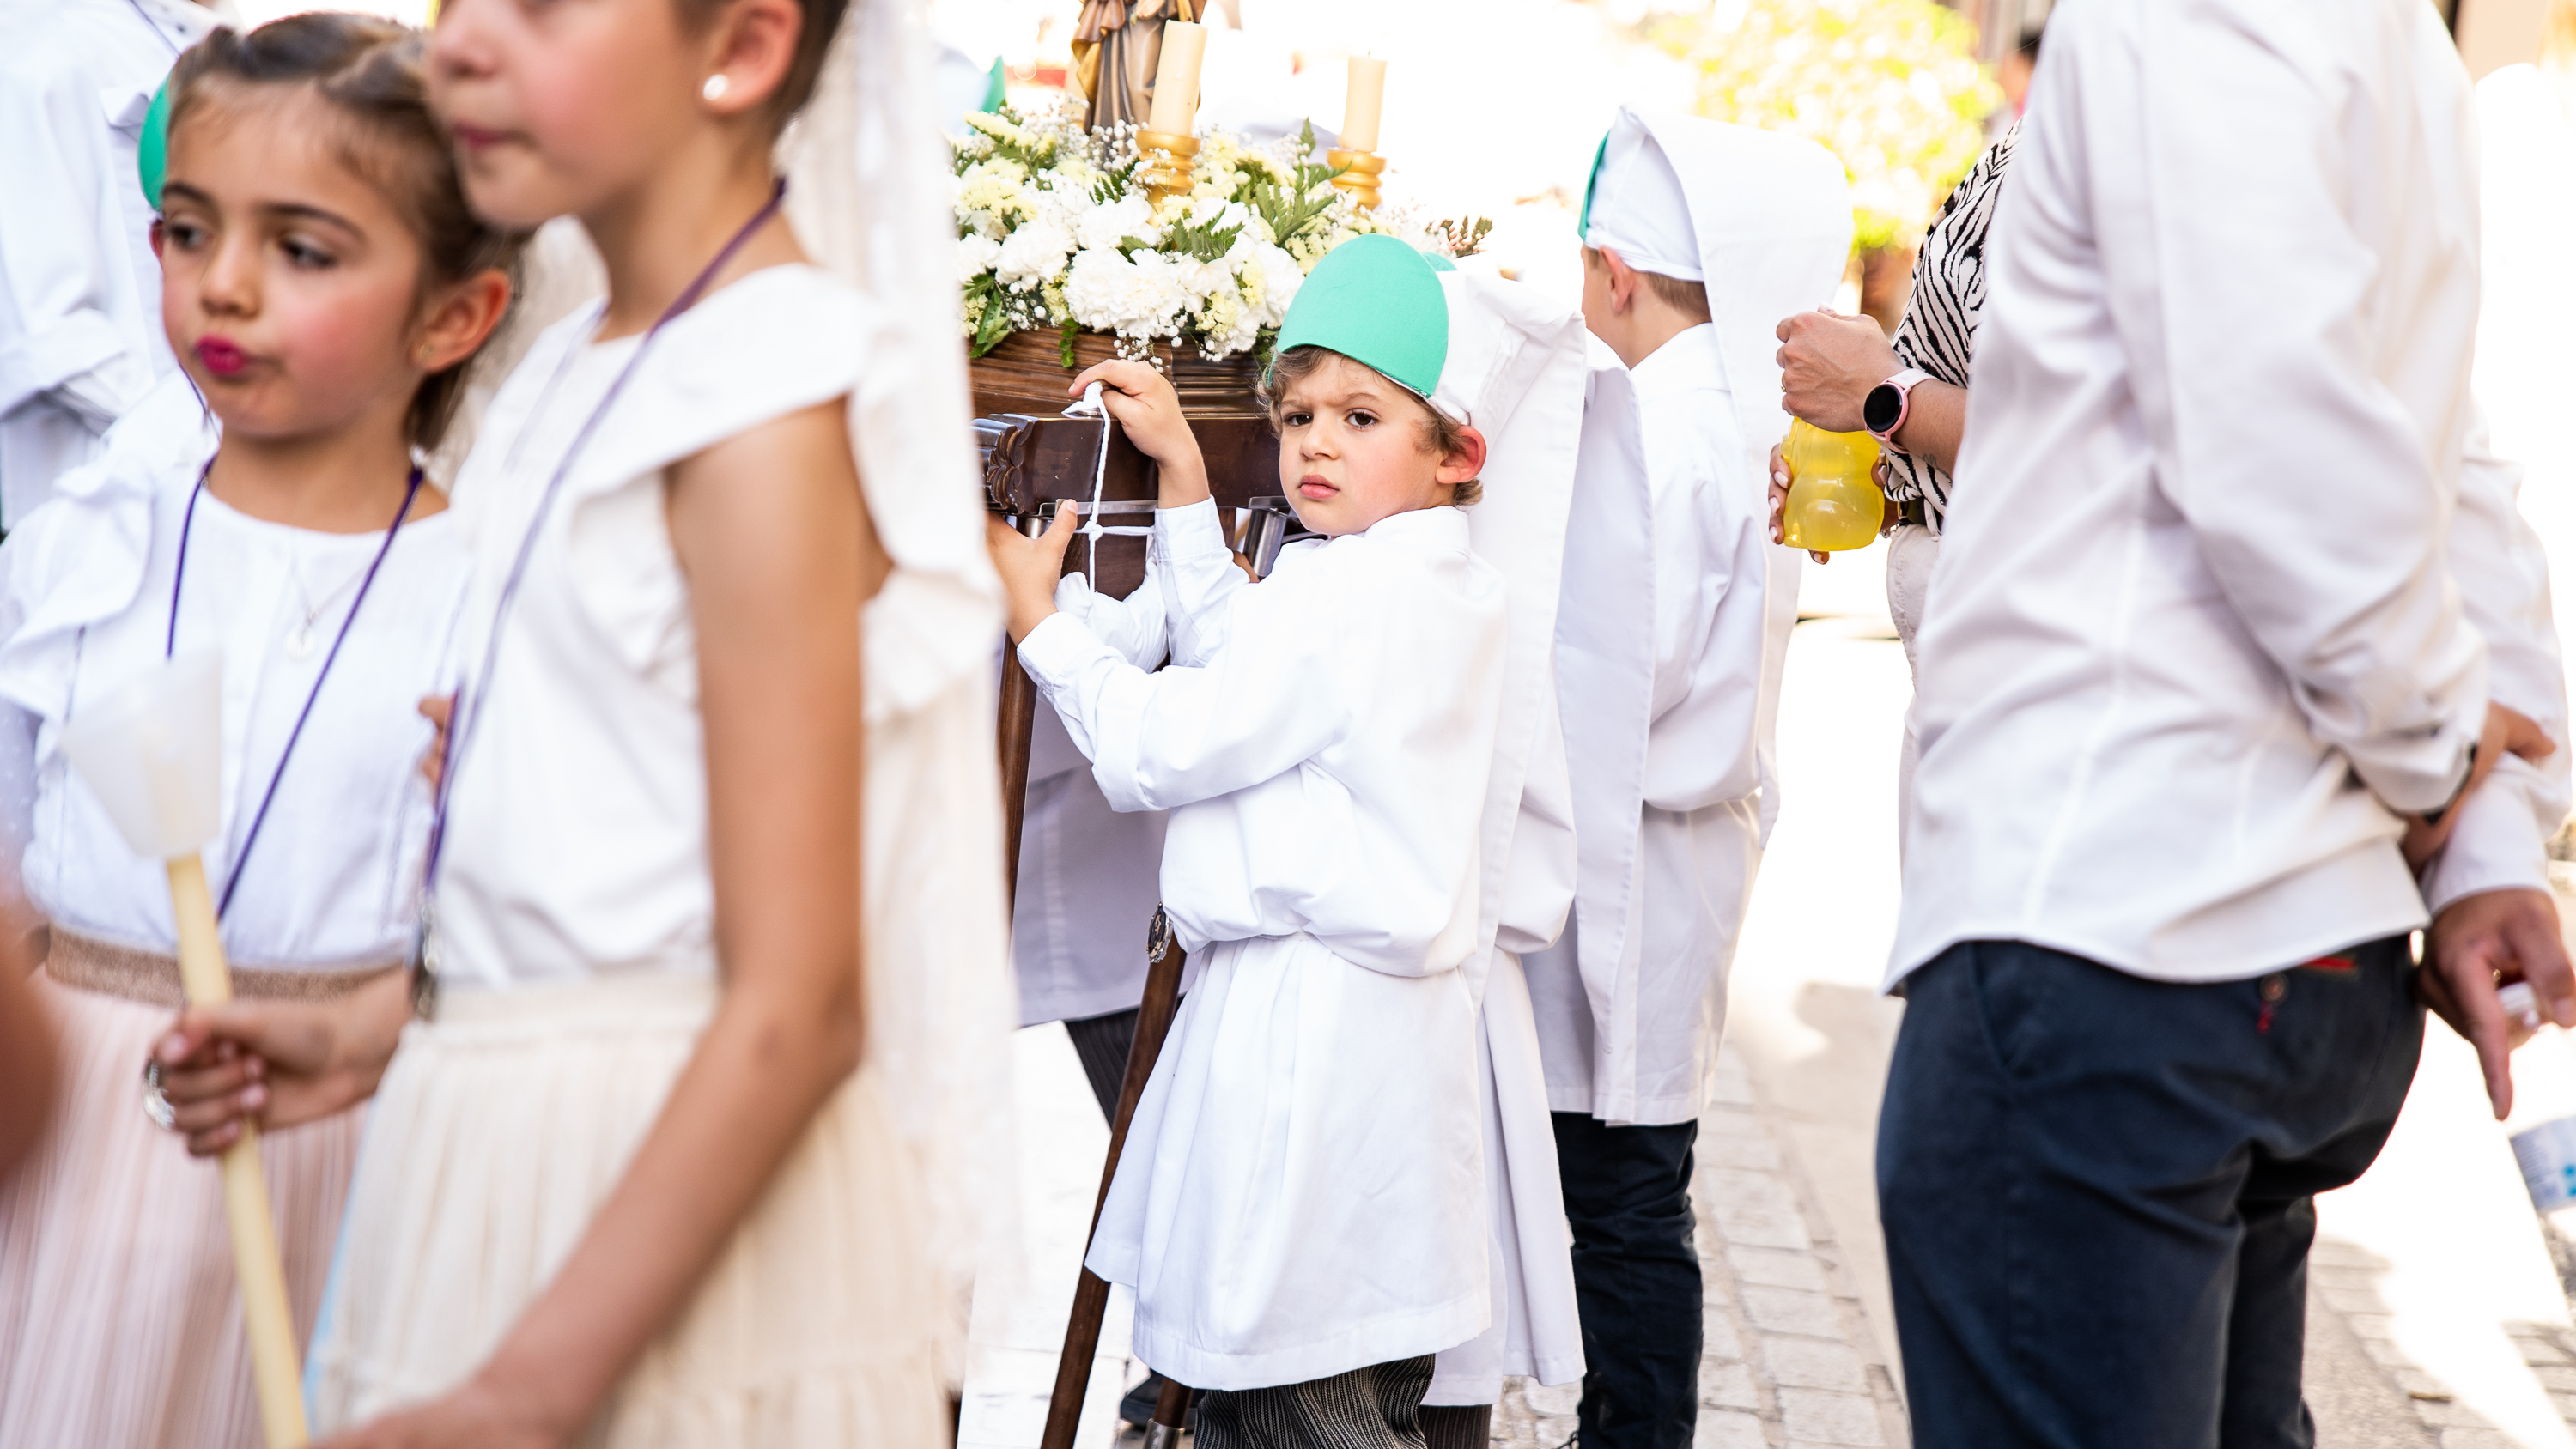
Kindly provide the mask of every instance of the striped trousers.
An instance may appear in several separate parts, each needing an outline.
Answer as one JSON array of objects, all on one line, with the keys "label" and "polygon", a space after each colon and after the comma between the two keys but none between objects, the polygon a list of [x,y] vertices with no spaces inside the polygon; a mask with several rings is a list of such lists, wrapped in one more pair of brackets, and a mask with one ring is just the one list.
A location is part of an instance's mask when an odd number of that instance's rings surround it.
[{"label": "striped trousers", "polygon": [[1428,1355],[1356,1369],[1318,1380],[1249,1390],[1204,1392],[1199,1401],[1195,1449],[1425,1449],[1418,1412],[1433,1375],[1434,1357]]}]

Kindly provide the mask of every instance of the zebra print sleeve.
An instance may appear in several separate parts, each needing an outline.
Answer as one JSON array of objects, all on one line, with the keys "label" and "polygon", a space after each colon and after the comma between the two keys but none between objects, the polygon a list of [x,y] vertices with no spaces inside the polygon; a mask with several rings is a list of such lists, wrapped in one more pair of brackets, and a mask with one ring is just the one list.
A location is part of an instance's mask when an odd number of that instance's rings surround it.
[{"label": "zebra print sleeve", "polygon": [[[1953,191],[1920,246],[1907,307],[1892,342],[1901,361],[1951,385],[1966,387],[1974,339],[1985,293],[1985,243],[2003,178],[2017,139],[2018,124],[1990,147]],[[1952,484],[1949,475],[1928,461],[1888,448],[1887,492],[1895,499],[1922,498],[1932,532],[1939,533]]]}]

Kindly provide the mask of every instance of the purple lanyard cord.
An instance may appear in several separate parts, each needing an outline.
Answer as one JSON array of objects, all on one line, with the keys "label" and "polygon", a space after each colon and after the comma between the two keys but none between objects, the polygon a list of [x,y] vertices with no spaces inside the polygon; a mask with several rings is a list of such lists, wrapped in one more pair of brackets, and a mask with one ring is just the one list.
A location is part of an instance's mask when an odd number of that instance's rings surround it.
[{"label": "purple lanyard cord", "polygon": [[[218,920],[226,913],[243,877],[244,869],[275,799],[284,774],[325,683],[394,540],[411,511],[425,480],[422,470],[415,466],[408,474],[405,498],[372,558],[292,728],[239,850],[235,853],[217,907]],[[185,576],[194,514],[212,465],[210,459],[191,493],[183,517],[165,641],[165,660],[174,654],[180,599]]]},{"label": "purple lanyard cord", "polygon": [[424,869],[424,896],[434,888],[440,869],[454,779],[489,697],[505,625],[530,564],[536,543],[559,493],[574,464],[665,326],[700,301],[717,275],[782,206],[787,182],[778,178],[766,203],[737,231],[652,324],[583,423],[548,478],[498,596],[484,654],[470,690],[460,689],[451,707],[450,727],[442,744],[440,779]]}]

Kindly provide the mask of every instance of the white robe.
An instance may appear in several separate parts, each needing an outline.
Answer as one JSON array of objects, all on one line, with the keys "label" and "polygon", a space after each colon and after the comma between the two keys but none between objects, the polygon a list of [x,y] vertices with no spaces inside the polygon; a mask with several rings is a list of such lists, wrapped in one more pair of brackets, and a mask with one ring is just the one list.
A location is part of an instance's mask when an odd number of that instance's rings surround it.
[{"label": "white robe", "polygon": [[[1958,476],[1919,640],[1922,747],[1890,984],[1960,940],[2007,938],[2064,950],[2152,980],[2241,980],[2426,923],[2427,912],[2478,890],[2547,888],[2542,842],[2568,808],[2567,707],[2539,545],[2513,509],[2514,469],[2489,455],[2469,384],[2480,275],[2473,111],[2462,64],[2436,14],[2408,0],[2109,0],[2059,11],[1988,243],[1988,284]],[[2400,857],[2398,815],[2442,806],[2458,787],[2490,699],[2529,714],[2561,747],[2538,765],[2508,756],[2460,810],[2450,844],[2419,880]]]},{"label": "white robe", "polygon": [[1021,642],[1021,660],[1057,709],[1113,806],[1172,811],[1161,892],[1175,932],[1192,955],[1190,989],[1134,1122],[1087,1261],[1095,1273],[1137,1289],[1136,1348],[1148,1363],[1197,1388],[1240,1389],[1303,1381],[1455,1346],[1483,1331],[1491,1314],[1476,999],[1463,967],[1479,949],[1480,834],[1504,686],[1506,584],[1468,548],[1468,520],[1451,508],[1399,514],[1358,535],[1292,547],[1258,588],[1233,568],[1210,502],[1157,514],[1152,587],[1166,589],[1172,665],[1147,675],[1067,612],[1048,619]]},{"label": "white robe", "polygon": [[185,0],[0,0],[0,180],[7,202],[0,205],[0,527],[13,527],[49,496],[58,476],[101,455],[105,430],[176,366],[160,323],[160,269],[148,242],[154,209],[142,194],[136,161],[139,133],[152,97],[180,52],[212,30],[219,17]]},{"label": "white robe", "polygon": [[1560,942],[1527,962],[1552,1107],[1620,1124],[1693,1121],[1705,1104],[1724,1016],[1727,973],[1761,851],[1759,724],[1767,635],[1777,627],[1767,606],[1768,543],[1758,480],[1748,475],[1715,327],[1702,325],[1674,337],[1630,371],[1609,360],[1593,373],[1558,628],[1558,665],[1581,848],[1575,922]]}]

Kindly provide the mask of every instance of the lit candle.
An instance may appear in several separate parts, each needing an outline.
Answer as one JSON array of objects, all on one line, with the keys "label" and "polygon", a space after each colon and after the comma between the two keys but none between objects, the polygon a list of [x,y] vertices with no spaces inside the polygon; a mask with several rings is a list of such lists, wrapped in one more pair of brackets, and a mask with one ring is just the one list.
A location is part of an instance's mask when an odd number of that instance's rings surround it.
[{"label": "lit candle", "polygon": [[1376,57],[1355,55],[1349,58],[1346,107],[1339,145],[1344,149],[1367,152],[1377,149],[1387,61]]},{"label": "lit candle", "polygon": [[1147,130],[1182,136],[1192,133],[1198,100],[1199,80],[1206,43],[1207,28],[1197,23],[1168,21],[1163,25],[1153,98]]}]

